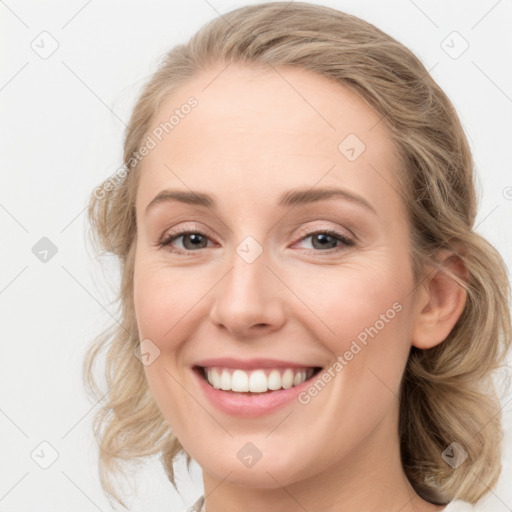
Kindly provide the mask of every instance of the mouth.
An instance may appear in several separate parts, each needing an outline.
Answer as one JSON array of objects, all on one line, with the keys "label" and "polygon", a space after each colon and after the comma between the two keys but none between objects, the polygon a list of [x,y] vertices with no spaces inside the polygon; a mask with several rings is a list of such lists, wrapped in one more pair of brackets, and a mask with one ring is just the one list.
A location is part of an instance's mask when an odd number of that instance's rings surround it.
[{"label": "mouth", "polygon": [[192,369],[210,386],[214,389],[226,392],[232,394],[242,394],[246,395],[267,394],[276,391],[289,389],[300,385],[309,380],[313,379],[322,369],[322,367],[299,367],[259,368],[248,370],[216,366],[208,366],[210,367],[195,365]]}]

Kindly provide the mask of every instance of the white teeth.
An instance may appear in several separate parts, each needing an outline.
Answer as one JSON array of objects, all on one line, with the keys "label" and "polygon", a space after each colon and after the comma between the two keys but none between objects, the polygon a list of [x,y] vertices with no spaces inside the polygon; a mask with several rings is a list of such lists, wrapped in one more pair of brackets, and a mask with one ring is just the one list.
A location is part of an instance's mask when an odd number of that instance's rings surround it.
[{"label": "white teeth", "polygon": [[231,377],[228,371],[224,370],[220,378],[220,389],[225,390],[230,390],[231,388]]},{"label": "white teeth", "polygon": [[270,372],[270,373],[268,377],[268,381],[267,383],[268,389],[272,390],[276,390],[281,389],[281,379],[280,372],[275,369]]},{"label": "white teeth", "polygon": [[220,389],[226,391],[262,393],[271,390],[288,389],[302,383],[313,375],[314,369],[307,369],[297,370],[288,368],[282,373],[277,369],[273,369],[269,372],[262,369],[253,370],[248,372],[240,369],[230,370],[223,368],[212,367],[206,369],[206,374],[208,382],[216,389]]},{"label": "white teeth", "polygon": [[231,390],[239,392],[249,392],[249,377],[245,371],[236,369],[231,376]]},{"label": "white teeth", "polygon": [[294,380],[294,374],[292,370],[290,369],[286,369],[282,377],[282,387],[285,389],[292,387]]},{"label": "white teeth", "polygon": [[[249,392],[263,392],[267,391],[267,378],[265,374],[262,370],[258,370],[251,372],[249,379]],[[234,386],[232,390],[238,391]]]}]

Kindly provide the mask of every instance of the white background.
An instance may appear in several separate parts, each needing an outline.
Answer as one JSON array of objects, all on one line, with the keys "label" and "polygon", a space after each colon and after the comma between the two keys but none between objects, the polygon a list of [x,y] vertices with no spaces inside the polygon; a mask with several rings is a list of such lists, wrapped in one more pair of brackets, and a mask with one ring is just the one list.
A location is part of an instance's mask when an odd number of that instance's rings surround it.
[{"label": "white background", "polygon": [[[85,205],[92,189],[121,165],[123,131],[139,89],[167,50],[191,36],[207,20],[249,3],[218,0],[162,1],[123,1],[75,0],[66,2],[4,0],[0,2],[0,35],[3,52],[0,81],[1,157],[0,215],[1,234],[0,303],[2,332],[0,363],[0,510],[5,512],[78,511],[110,510],[99,485],[96,448],[90,428],[95,405],[87,400],[81,382],[81,367],[84,351],[92,338],[114,315],[110,302],[117,277],[114,267],[102,271],[86,243]],[[362,17],[392,35],[415,52],[456,105],[471,144],[480,178],[478,185],[480,200],[477,230],[499,249],[509,266],[512,258],[511,213],[511,152],[512,76],[510,64],[512,4],[509,0],[455,1],[398,0],[392,1],[316,1]],[[175,492],[156,459],[139,471],[137,495],[129,499],[130,511],[183,511],[203,492],[199,468],[194,463],[191,479],[182,463],[177,469],[181,495]],[[503,401],[507,432],[505,467],[499,486],[489,498],[489,510],[499,512],[512,509],[512,489],[504,484],[512,478],[511,417],[512,402]],[[43,441],[49,442],[60,455],[54,464],[44,471],[29,455]],[[44,60],[30,47],[45,30],[59,43],[56,52]],[[31,248],[44,236],[55,244],[59,252],[45,264],[35,257]],[[470,45],[456,60],[446,53],[447,44],[460,51],[463,41],[451,33],[456,30]]]}]

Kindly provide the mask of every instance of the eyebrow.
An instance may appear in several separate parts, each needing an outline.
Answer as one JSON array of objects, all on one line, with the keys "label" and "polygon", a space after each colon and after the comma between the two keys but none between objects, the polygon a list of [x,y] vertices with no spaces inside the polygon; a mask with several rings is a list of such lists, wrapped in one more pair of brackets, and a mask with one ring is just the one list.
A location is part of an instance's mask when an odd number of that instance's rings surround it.
[{"label": "eyebrow", "polygon": [[[283,207],[297,206],[329,199],[336,197],[344,199],[359,205],[376,214],[375,208],[367,201],[363,197],[343,189],[332,187],[327,188],[303,189],[296,189],[290,190],[282,194],[278,201],[278,206]],[[152,208],[160,203],[174,201],[192,205],[204,206],[211,209],[217,209],[217,203],[213,196],[203,192],[197,191],[172,190],[166,189],[158,193],[146,207],[146,214]]]}]

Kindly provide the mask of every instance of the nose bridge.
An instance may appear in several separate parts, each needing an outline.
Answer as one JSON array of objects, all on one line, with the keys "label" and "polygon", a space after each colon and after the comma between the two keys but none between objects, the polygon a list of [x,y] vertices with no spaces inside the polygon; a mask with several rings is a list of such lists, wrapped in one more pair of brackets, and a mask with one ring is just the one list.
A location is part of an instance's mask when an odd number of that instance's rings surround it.
[{"label": "nose bridge", "polygon": [[272,279],[272,273],[267,267],[269,260],[267,252],[261,244],[252,236],[247,236],[236,246],[230,262],[230,269],[217,290],[211,314],[211,318],[215,323],[223,325],[234,333],[241,335],[248,334],[248,330],[255,326],[265,326],[270,329],[278,327],[284,321],[283,307]]}]

